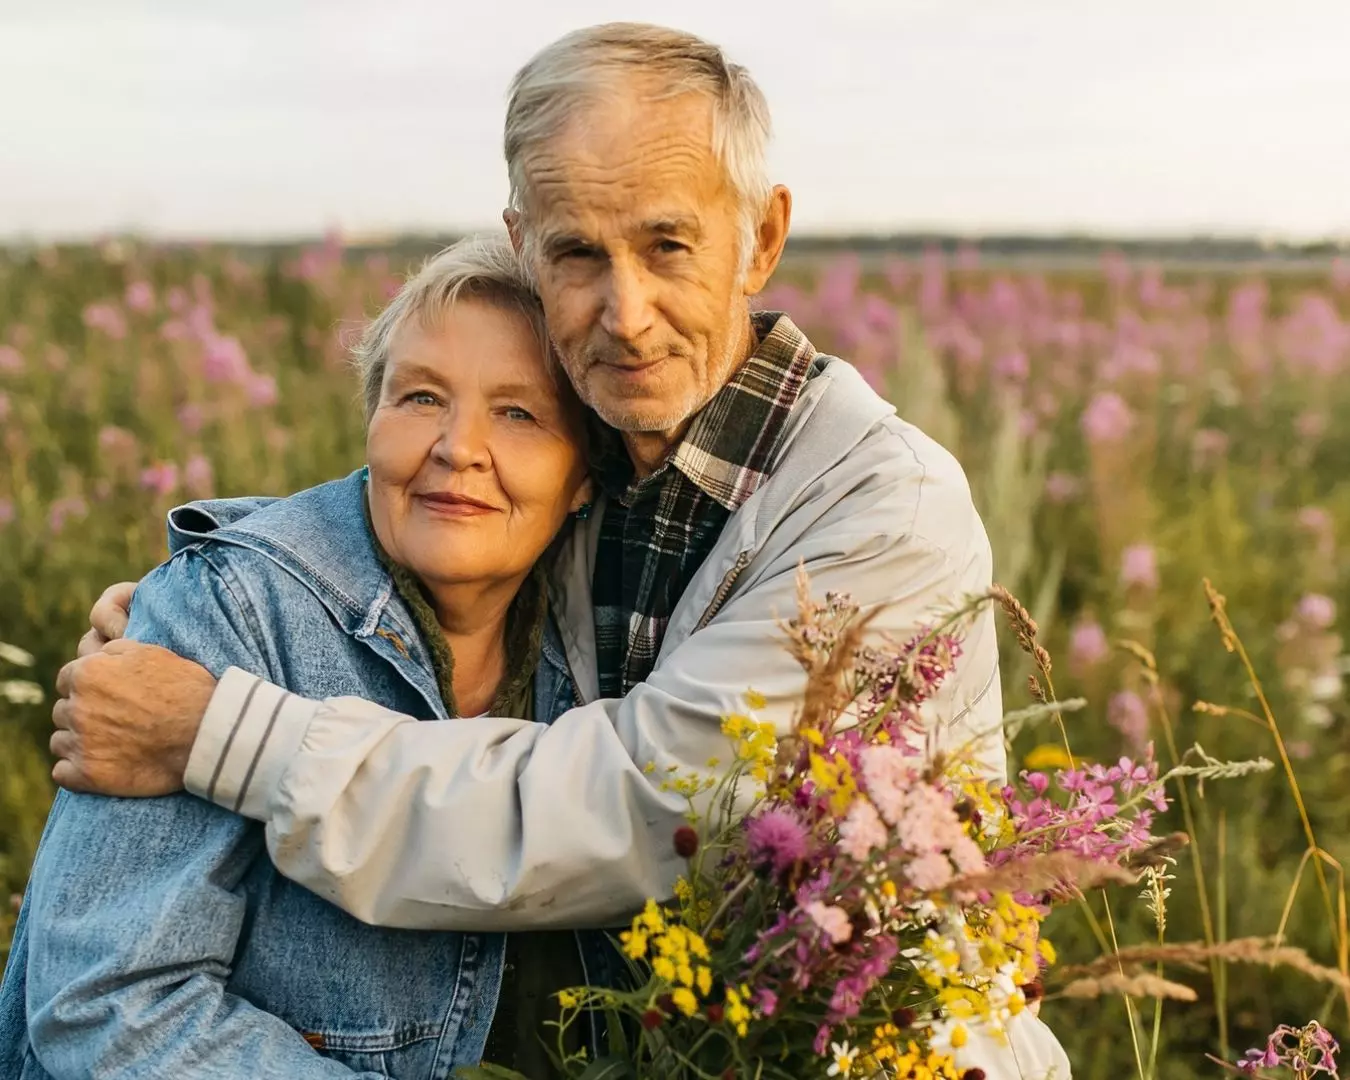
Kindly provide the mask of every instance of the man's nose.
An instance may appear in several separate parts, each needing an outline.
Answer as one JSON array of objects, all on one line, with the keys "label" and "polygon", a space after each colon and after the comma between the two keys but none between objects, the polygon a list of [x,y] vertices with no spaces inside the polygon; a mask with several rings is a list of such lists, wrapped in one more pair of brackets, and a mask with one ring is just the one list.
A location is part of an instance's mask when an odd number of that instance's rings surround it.
[{"label": "man's nose", "polygon": [[632,342],[641,338],[654,324],[654,282],[642,266],[633,259],[616,259],[611,264],[608,281],[608,288],[601,320],[602,328],[613,338],[620,341]]},{"label": "man's nose", "polygon": [[490,418],[481,410],[459,406],[448,409],[434,451],[445,464],[457,472],[484,467],[491,461],[488,446],[488,429]]}]

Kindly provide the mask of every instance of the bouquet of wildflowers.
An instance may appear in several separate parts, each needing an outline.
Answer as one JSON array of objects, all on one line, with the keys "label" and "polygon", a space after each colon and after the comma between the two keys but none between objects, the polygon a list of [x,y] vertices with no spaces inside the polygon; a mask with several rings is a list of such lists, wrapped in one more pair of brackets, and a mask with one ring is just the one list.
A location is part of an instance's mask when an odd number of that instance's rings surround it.
[{"label": "bouquet of wildflowers", "polygon": [[[807,686],[791,735],[782,739],[754,714],[764,703],[749,693],[745,712],[723,719],[734,762],[708,776],[669,774],[662,782],[690,799],[688,819],[670,841],[689,865],[670,903],[649,902],[617,943],[633,967],[630,988],[580,987],[563,993],[557,1060],[565,1075],[581,1078],[758,1078],[780,1080],[845,1077],[980,1080],[981,1069],[958,1067],[961,1049],[973,1036],[1004,1038],[1008,1021],[1036,1003],[1055,952],[1039,928],[1052,907],[1108,882],[1132,882],[1168,848],[1151,834],[1155,814],[1168,806],[1153,757],[1078,767],[1066,749],[1057,773],[1024,772],[1013,786],[994,786],[981,776],[971,747],[937,750],[922,712],[961,656],[962,630],[984,596],[914,639],[881,649],[863,644],[866,620],[849,598],[835,594],[813,604],[802,579],[799,615],[785,626],[789,647],[807,672]],[[606,1014],[609,1046],[598,1060],[564,1051],[563,1033],[589,1009]],[[463,1075],[482,1078],[515,1075],[486,1064]],[[1060,706],[1045,700],[1031,710],[1051,714]]]}]

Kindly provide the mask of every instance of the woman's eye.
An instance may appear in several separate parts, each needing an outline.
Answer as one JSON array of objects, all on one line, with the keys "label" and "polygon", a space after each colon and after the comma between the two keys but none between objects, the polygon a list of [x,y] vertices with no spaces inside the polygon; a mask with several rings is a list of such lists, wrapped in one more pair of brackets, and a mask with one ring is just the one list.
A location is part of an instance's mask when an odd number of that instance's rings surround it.
[{"label": "woman's eye", "polygon": [[405,403],[409,403],[421,406],[434,406],[439,403],[435,395],[427,391],[415,391],[406,395],[403,399]]},{"label": "woman's eye", "polygon": [[525,409],[518,406],[507,406],[504,410],[504,414],[508,419],[520,421],[532,421],[534,418],[532,414]]}]

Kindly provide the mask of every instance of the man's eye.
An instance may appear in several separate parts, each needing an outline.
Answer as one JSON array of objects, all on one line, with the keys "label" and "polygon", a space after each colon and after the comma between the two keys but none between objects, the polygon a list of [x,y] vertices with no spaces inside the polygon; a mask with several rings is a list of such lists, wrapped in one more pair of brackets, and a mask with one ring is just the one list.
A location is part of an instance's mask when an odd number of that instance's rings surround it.
[{"label": "man's eye", "polygon": [[664,254],[670,254],[686,252],[689,250],[688,246],[682,242],[670,239],[658,241],[657,250]]},{"label": "man's eye", "polygon": [[588,260],[597,257],[598,253],[597,249],[583,245],[575,245],[564,249],[561,253],[561,258],[565,260]]},{"label": "man's eye", "polygon": [[434,406],[439,404],[439,400],[433,393],[423,390],[419,390],[406,394],[403,399],[403,403],[407,403],[422,406]]}]

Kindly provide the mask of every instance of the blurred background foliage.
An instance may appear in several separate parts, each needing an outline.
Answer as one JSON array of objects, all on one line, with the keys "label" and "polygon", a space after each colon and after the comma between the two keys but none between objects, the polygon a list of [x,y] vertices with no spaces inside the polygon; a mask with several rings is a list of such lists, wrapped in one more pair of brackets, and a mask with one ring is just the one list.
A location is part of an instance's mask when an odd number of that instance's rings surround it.
[{"label": "blurred background foliage", "polygon": [[[1350,529],[1350,333],[1350,262],[1197,269],[1109,257],[1044,268],[938,248],[912,257],[873,251],[791,261],[762,302],[788,311],[822,349],[847,357],[912,421],[944,443],[963,462],[996,551],[997,577],[1030,607],[1054,656],[1059,696],[1086,695],[1091,707],[1066,718],[1075,751],[1101,760],[1163,744],[1159,706],[1166,706],[1182,749],[1196,742],[1222,758],[1277,757],[1270,728],[1247,717],[1194,713],[1197,700],[1258,711],[1253,689],[1212,625],[1200,582],[1207,576],[1228,597],[1233,620],[1269,693],[1318,843],[1336,860],[1350,855],[1350,758],[1338,613],[1347,604],[1345,535]],[[0,884],[6,937],[51,798],[46,746],[52,681],[84,630],[89,606],[107,583],[141,575],[164,556],[164,512],[186,499],[217,494],[282,494],[343,474],[362,462],[362,423],[343,343],[392,293],[409,265],[410,253],[347,250],[336,237],[304,249],[247,250],[218,246],[155,246],[129,242],[0,251],[0,639],[33,653],[32,670],[0,662],[0,720]],[[1199,857],[1213,935],[1227,938],[1275,933],[1308,844],[1283,768],[1207,789],[1194,802]],[[1342,998],[1294,973],[1235,967],[1188,976],[1201,1002],[1164,1010],[1158,1076],[1211,1075],[1203,1054],[1220,1050],[1220,1015],[1238,1052],[1281,1023],[1320,1018],[1342,1033],[1348,1020]],[[1125,1012],[1121,1002],[1046,1002],[1044,1014],[1064,1039],[1080,1077],[1122,1076]],[[1307,872],[1288,917],[1288,937],[1324,964],[1337,964],[1336,926]],[[1169,939],[1204,937],[1192,854],[1182,853],[1171,888]],[[1063,961],[1088,960],[1100,949],[1081,913],[1066,909],[1048,927]],[[1120,942],[1153,940],[1152,918],[1127,894],[1112,900]],[[1005,703],[1025,705],[1028,668],[1010,638],[1005,653]],[[1157,657],[1161,692],[1153,698],[1137,658],[1117,645],[1135,641]],[[1012,767],[1054,733],[1031,730],[1013,746]],[[47,690],[41,705],[14,681],[28,676]]]}]

